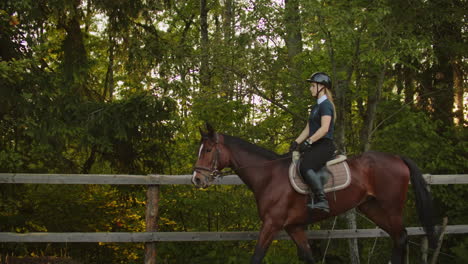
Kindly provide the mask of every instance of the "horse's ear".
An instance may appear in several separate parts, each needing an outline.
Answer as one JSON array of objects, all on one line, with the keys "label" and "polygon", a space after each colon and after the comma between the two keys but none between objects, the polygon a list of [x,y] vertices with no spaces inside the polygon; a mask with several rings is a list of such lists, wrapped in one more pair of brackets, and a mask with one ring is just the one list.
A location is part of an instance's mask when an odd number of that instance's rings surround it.
[{"label": "horse's ear", "polygon": [[207,135],[207,133],[203,131],[201,127],[199,127],[200,134],[202,137],[206,137]]},{"label": "horse's ear", "polygon": [[216,132],[215,131],[213,127],[207,122],[206,123],[206,128],[208,132],[207,135],[210,138],[214,138]]}]

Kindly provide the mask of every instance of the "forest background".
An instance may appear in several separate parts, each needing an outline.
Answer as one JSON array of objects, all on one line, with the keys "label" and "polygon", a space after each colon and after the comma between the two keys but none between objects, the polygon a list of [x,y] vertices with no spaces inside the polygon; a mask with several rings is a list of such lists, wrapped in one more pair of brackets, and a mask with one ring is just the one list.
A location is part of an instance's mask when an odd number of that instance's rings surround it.
[{"label": "forest background", "polygon": [[[124,174],[191,174],[200,138],[199,129],[207,120],[223,133],[237,136],[279,153],[287,152],[289,144],[304,127],[310,106],[315,103],[304,81],[312,72],[323,71],[332,75],[337,109],[336,140],[340,150],[350,156],[371,149],[412,157],[426,174],[458,174],[467,173],[467,16],[467,0],[387,0],[365,1],[286,0],[282,1],[254,0],[137,0],[133,1],[95,0],[5,0],[0,5],[0,172]],[[71,232],[144,231],[145,186],[71,185],[22,185],[0,184],[0,232]],[[163,186],[161,192],[159,231],[229,231],[258,230],[260,224],[252,195],[245,186],[216,186],[202,192],[190,186]],[[80,263],[142,263],[143,243],[77,243],[2,243],[0,247],[0,256],[52,256],[69,257]],[[248,263],[255,241],[158,243],[158,263]],[[468,224],[468,187],[461,185],[431,187],[438,213],[435,222],[448,215],[449,224]],[[468,236],[451,234],[444,242],[439,263],[465,263],[468,258]],[[381,238],[372,251],[374,239],[359,239],[360,262],[387,263],[390,252],[390,240]],[[296,263],[296,249],[291,241],[274,241],[265,263]],[[347,240],[333,240],[327,254],[327,263],[349,263],[349,253]],[[411,193],[404,218],[407,226],[419,226]],[[418,260],[420,237],[410,237],[411,261]],[[326,241],[312,241],[317,260],[322,258]],[[374,228],[373,224],[357,214],[358,228]],[[313,229],[329,229],[333,223],[325,221],[309,227]],[[346,228],[346,218],[339,218],[336,228]]]}]

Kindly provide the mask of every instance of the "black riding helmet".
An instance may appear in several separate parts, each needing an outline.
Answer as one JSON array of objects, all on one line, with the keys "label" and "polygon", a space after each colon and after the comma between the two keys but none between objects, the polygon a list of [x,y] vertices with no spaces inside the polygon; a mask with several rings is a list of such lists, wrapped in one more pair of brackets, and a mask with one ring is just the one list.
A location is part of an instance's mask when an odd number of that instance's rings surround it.
[{"label": "black riding helmet", "polygon": [[331,79],[326,73],[320,72],[316,72],[311,75],[309,79],[305,80],[308,82],[311,82],[323,84],[325,86],[329,89],[331,89],[332,85],[332,83]]}]

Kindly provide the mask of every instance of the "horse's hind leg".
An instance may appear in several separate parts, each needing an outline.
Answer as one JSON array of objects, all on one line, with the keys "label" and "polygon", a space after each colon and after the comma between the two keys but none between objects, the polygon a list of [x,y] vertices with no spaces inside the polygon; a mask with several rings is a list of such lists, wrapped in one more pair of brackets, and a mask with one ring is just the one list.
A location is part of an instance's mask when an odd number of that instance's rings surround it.
[{"label": "horse's hind leg", "polygon": [[407,233],[403,225],[403,218],[402,214],[403,208],[397,207],[395,205],[391,206],[384,206],[376,199],[365,202],[357,208],[381,228],[389,234],[393,241],[393,247],[391,261],[392,264],[406,264],[406,248],[408,240],[407,237]]},{"label": "horse's hind leg", "polygon": [[310,264],[314,264],[315,262],[313,258],[312,253],[310,246],[308,242],[307,236],[305,231],[304,226],[286,226],[285,229],[286,231],[296,244],[298,251],[298,255],[301,260],[305,261],[305,263]]},{"label": "horse's hind leg", "polygon": [[403,229],[403,231],[401,235],[400,235],[398,239],[393,239],[394,243],[392,254],[392,263],[406,263],[406,259],[407,249],[408,238],[406,229]]}]

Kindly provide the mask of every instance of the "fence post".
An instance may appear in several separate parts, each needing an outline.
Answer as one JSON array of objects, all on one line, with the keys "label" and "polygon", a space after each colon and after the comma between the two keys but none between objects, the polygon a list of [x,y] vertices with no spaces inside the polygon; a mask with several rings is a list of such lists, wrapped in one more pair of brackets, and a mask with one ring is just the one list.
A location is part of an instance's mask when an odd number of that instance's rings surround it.
[{"label": "fence post", "polygon": [[437,262],[438,257],[440,253],[440,251],[445,233],[446,228],[448,223],[448,217],[444,217],[443,220],[443,222],[437,244],[437,248],[436,248],[431,260],[431,264],[436,264]]},{"label": "fence post", "polygon": [[[159,191],[160,193],[159,185],[148,185],[147,193],[146,208],[145,220],[146,224],[146,232],[156,232],[158,227],[157,223],[159,204]],[[156,264],[156,242],[146,242],[145,245],[145,259],[144,264]]]},{"label": "fence post", "polygon": [[427,264],[428,258],[428,240],[426,236],[425,235],[422,239],[421,244],[421,259],[422,263]]}]

